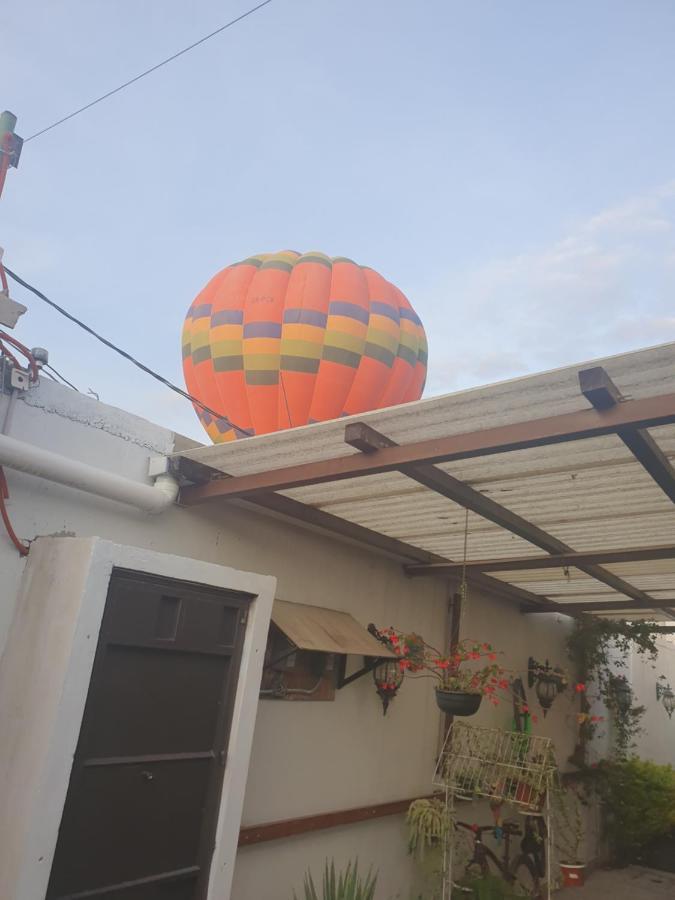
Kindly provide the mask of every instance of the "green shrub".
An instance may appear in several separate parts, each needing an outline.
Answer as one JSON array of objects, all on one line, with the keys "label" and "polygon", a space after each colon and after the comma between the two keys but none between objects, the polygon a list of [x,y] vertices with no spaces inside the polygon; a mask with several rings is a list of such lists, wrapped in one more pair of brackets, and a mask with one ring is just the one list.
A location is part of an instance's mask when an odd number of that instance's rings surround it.
[{"label": "green shrub", "polygon": [[627,760],[605,761],[598,766],[598,789],[603,800],[607,833],[616,859],[628,861],[641,849],[655,839],[670,832],[675,825],[675,772],[671,766],[657,764],[635,758]]},{"label": "green shrub", "polygon": [[[334,861],[326,862],[323,875],[321,900],[373,900],[377,877],[370,872],[362,879],[358,872],[358,862],[348,864],[345,871],[336,876]],[[304,900],[319,900],[319,896],[311,874],[308,870],[305,876],[304,885]],[[297,896],[294,892],[294,900],[297,900]]]}]

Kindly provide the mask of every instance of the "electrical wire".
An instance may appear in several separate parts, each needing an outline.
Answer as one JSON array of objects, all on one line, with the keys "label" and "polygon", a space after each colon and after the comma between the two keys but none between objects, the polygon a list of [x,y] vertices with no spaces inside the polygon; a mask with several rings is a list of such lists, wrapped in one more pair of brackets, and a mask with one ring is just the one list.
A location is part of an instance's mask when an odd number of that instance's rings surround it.
[{"label": "electrical wire", "polygon": [[262,2],[208,34],[118,86],[35,133],[24,140],[25,144],[53,129],[130,86],[221,33],[269,4],[273,0],[264,0]]},{"label": "electrical wire", "polygon": [[[87,325],[50,299],[11,270],[5,266],[6,273],[15,281],[78,326],[137,367],[167,387],[214,417],[223,420],[242,436],[250,436],[252,432],[237,425],[230,419],[221,413],[215,411],[196,398],[136,359],[127,352],[102,336]],[[4,333],[0,333],[0,337],[5,338]]]},{"label": "electrical wire", "polygon": [[30,548],[19,539],[11,523],[5,502],[9,497],[9,490],[3,468],[0,465],[0,518],[2,518],[5,528],[10,539],[21,556],[27,556]]},{"label": "electrical wire", "polygon": [[[42,367],[43,371],[46,369],[51,370],[49,371],[55,374],[60,381],[74,390],[79,393],[79,390],[59,372],[50,364],[44,363]],[[49,372],[45,372],[45,374],[49,375]]]},{"label": "electrical wire", "polygon": [[[39,373],[37,363],[30,350],[15,338],[0,329],[0,341],[8,342],[22,354],[27,359],[30,370],[30,380],[34,382],[38,381]],[[5,354],[10,356],[17,367],[21,368],[13,354],[7,352],[7,348],[3,348]]]}]

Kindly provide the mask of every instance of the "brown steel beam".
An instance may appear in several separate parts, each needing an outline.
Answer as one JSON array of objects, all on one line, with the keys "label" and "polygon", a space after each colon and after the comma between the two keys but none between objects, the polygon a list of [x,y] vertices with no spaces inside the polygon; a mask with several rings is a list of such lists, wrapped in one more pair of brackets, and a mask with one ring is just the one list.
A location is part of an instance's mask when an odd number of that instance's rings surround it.
[{"label": "brown steel beam", "polygon": [[222,479],[202,485],[186,488],[181,493],[181,503],[191,505],[220,497],[241,497],[267,491],[282,490],[399,470],[406,465],[438,463],[591,438],[613,433],[623,427],[643,428],[675,423],[675,393],[623,402],[606,411],[591,409],[485,429],[479,431],[430,439],[402,446],[386,448],[371,454],[356,454],[285,467],[268,471]]},{"label": "brown steel beam", "polygon": [[[357,544],[378,550],[396,558],[414,560],[426,564],[437,562],[452,564],[450,560],[362,526],[280,494],[270,493],[246,497],[246,502],[279,514],[305,525],[318,528],[333,534],[337,534]],[[471,585],[490,592],[499,594],[524,605],[528,608],[537,605],[554,605],[546,597],[500,581],[482,573],[473,573],[468,580]]]},{"label": "brown steel beam", "polygon": [[[246,846],[258,843],[295,836],[300,834],[347,825],[393,815],[406,813],[410,805],[418,796],[390,802],[324,813],[240,828],[239,846]],[[429,799],[439,795],[431,794],[421,799]]]},{"label": "brown steel beam", "polygon": [[[663,559],[675,559],[675,545],[660,545],[651,547],[601,551],[572,552],[541,557],[513,557],[497,559],[474,560],[466,563],[467,573],[480,572],[498,572],[536,570],[565,567],[577,567],[578,563],[611,564],[615,563],[658,560]],[[414,563],[405,565],[405,572],[410,575],[428,575],[433,574],[460,575],[464,568],[462,563],[436,563]]]},{"label": "brown steel beam", "polygon": [[[672,502],[675,502],[675,470],[652,436],[647,431],[634,427],[617,429],[617,435]],[[604,368],[598,366],[578,372],[581,391],[596,410],[609,410],[619,405],[623,399],[621,393]]]},{"label": "brown steel beam", "polygon": [[[602,601],[594,602],[590,601],[588,602],[570,603],[558,604],[555,610],[540,608],[522,607],[521,612],[528,614],[547,612],[563,613],[575,617],[584,613],[603,612],[611,612],[624,613],[628,610],[635,610],[640,608],[635,604],[625,601]],[[652,611],[657,611],[661,607],[654,607]],[[640,614],[645,612],[641,609]]]},{"label": "brown steel beam", "polygon": [[[400,560],[427,564],[436,562],[451,563],[448,559],[380,533],[280,494],[268,493],[246,498],[244,502],[255,507],[259,507],[311,528],[317,528],[331,534],[336,534],[362,547],[366,547]],[[528,609],[536,605],[550,604],[546,597],[501,582],[481,573],[476,573],[468,580],[474,587],[504,596]],[[208,483],[227,476],[221,471],[199,464],[193,465],[189,459],[178,457],[176,463],[179,474],[188,479],[194,479],[202,483]]]},{"label": "brown steel beam", "polygon": [[[400,471],[412,479],[483,517],[551,554],[561,555],[575,552],[572,548],[532,523],[504,507],[468,485],[434,466],[423,464],[401,466]],[[659,605],[650,596],[612,573],[593,563],[577,561],[575,568],[631,598],[638,606],[649,609]],[[353,423],[345,427],[345,442],[362,450],[369,446],[368,453],[374,455],[386,451],[381,449],[386,442],[395,447],[394,442],[364,423]],[[670,615],[672,610],[665,610]]]}]

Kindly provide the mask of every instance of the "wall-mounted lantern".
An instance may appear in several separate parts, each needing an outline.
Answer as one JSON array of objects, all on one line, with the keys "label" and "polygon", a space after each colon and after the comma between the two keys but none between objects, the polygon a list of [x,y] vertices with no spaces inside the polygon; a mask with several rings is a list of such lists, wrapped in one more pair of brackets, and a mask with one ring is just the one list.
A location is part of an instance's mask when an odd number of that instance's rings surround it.
[{"label": "wall-mounted lantern", "polygon": [[567,687],[567,678],[564,671],[558,667],[551,667],[547,658],[544,666],[531,656],[528,661],[528,684],[530,688],[535,687],[535,692],[545,717],[557,696]]},{"label": "wall-mounted lantern", "polygon": [[668,682],[663,685],[657,682],[656,687],[656,695],[657,701],[661,701],[668,715],[669,719],[672,718],[673,711],[675,711],[675,696]]},{"label": "wall-mounted lantern", "polygon": [[382,702],[383,708],[383,714],[386,715],[389,704],[396,695],[403,681],[404,673],[400,667],[398,659],[383,659],[373,668],[373,678],[376,688],[377,693]]},{"label": "wall-mounted lantern", "polygon": [[630,685],[624,675],[612,675],[610,682],[611,692],[618,708],[621,713],[626,713],[631,709],[633,701],[633,693]]}]

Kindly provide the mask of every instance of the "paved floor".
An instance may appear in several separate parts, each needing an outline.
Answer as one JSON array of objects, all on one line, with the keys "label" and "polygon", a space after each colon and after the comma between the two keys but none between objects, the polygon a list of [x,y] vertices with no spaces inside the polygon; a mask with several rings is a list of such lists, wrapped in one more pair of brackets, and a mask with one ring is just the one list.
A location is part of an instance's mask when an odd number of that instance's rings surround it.
[{"label": "paved floor", "polygon": [[583,888],[566,888],[555,894],[555,900],[607,900],[675,900],[675,874],[668,873],[652,869],[633,866],[622,869],[598,871],[592,874]]}]

